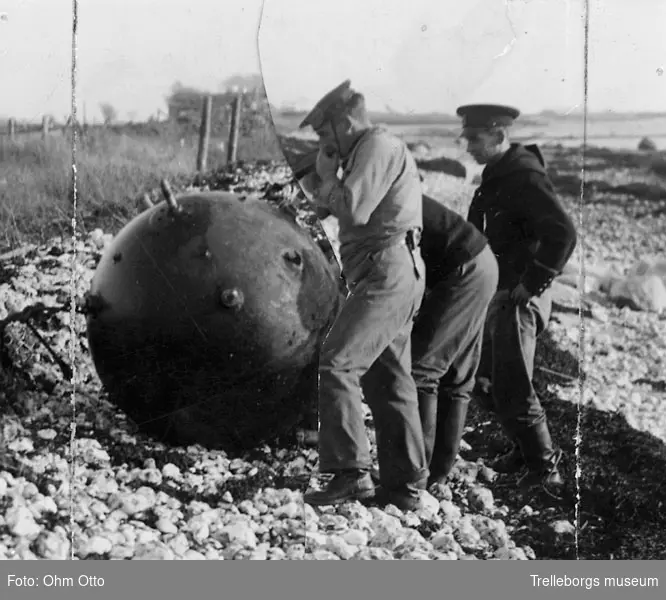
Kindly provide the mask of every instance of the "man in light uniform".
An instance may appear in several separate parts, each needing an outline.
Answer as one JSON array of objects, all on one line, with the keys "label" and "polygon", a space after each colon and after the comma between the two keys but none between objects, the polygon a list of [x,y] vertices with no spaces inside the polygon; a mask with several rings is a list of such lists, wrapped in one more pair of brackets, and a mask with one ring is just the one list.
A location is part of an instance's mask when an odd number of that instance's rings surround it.
[{"label": "man in light uniform", "polygon": [[467,150],[478,163],[486,165],[469,209],[468,218],[488,239],[499,265],[498,290],[489,307],[485,329],[486,345],[490,360],[482,359],[479,376],[490,375],[493,407],[506,434],[514,443],[513,449],[493,465],[497,471],[509,473],[525,469],[521,480],[525,485],[541,484],[548,493],[559,496],[563,483],[558,468],[562,453],[552,441],[545,412],[534,389],[532,381],[537,336],[548,326],[552,302],[549,286],[568,261],[576,245],[576,232],[572,221],[560,203],[548,176],[539,148],[509,142],[508,129],[519,115],[518,109],[495,105],[471,105],[458,108],[457,114],[463,118],[463,137],[467,142]]},{"label": "man in light uniform", "polygon": [[[375,490],[370,474],[371,454],[362,411],[362,389],[374,418],[382,489],[375,499],[381,503],[392,503],[404,509],[412,509],[418,505],[419,491],[425,487],[428,474],[415,384],[411,372],[411,333],[414,319],[423,297],[425,269],[418,247],[418,237],[422,228],[422,191],[418,170],[409,150],[402,141],[370,123],[362,95],[352,90],[349,79],[323,97],[300,126],[310,125],[320,138],[316,169],[321,182],[313,197],[321,219],[330,213],[339,220],[340,256],[349,294],[321,349],[319,372],[319,448],[320,470],[335,475],[326,489],[305,494],[305,501],[314,505],[326,505],[373,498]],[[366,377],[386,384],[382,396],[375,392],[376,386],[364,385]],[[342,179],[337,177],[340,165],[343,169]]]}]

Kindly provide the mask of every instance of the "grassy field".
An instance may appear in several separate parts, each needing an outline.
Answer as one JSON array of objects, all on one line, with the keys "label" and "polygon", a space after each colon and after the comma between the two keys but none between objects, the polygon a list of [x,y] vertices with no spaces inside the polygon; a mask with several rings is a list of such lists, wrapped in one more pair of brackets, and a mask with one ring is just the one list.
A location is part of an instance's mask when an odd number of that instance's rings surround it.
[{"label": "grassy field", "polygon": [[[151,131],[127,128],[105,129],[92,129],[78,139],[76,151],[79,231],[87,231],[97,227],[116,232],[136,211],[137,203],[143,193],[157,186],[162,176],[175,180],[195,175],[198,138],[196,134],[185,134],[177,129],[164,126]],[[55,132],[45,140],[33,135],[19,136],[13,143],[5,136],[0,137],[0,254],[26,243],[39,243],[55,235],[70,235],[72,211],[72,146],[71,135]],[[272,129],[265,128],[240,136],[237,158],[241,160],[282,159],[278,142]],[[208,168],[212,169],[226,164],[226,139],[211,138],[208,156]]]},{"label": "grassy field", "polygon": [[[81,233],[99,227],[114,234],[137,212],[138,202],[144,192],[157,187],[162,176],[180,182],[195,175],[198,136],[195,129],[185,130],[175,125],[160,123],[91,128],[78,139],[77,150],[78,229]],[[37,130],[30,134],[20,134],[13,143],[4,135],[0,135],[0,254],[23,244],[44,242],[53,235],[71,235],[72,161],[72,136],[56,130],[44,141]],[[634,157],[639,137],[651,131],[661,149],[666,145],[666,117],[630,121],[599,122],[590,131],[599,138],[588,143],[609,148],[621,158],[627,151]],[[246,128],[239,139],[238,160],[283,159],[274,127],[268,124]],[[434,148],[447,148],[462,156],[463,149],[454,147],[457,130],[450,125],[435,126],[427,123],[406,125],[394,124],[389,127],[407,141],[427,141]],[[581,144],[578,121],[559,119],[536,127],[529,125],[517,131],[518,136],[535,136],[539,142],[559,143],[563,138],[571,137],[576,146]],[[226,164],[227,132],[220,132],[220,137],[211,137],[207,169],[215,169]],[[275,127],[280,134],[292,133],[298,126],[300,115],[289,117],[274,115]],[[661,152],[636,158],[641,161],[652,160],[652,173],[666,174],[666,154]],[[302,130],[302,135],[311,136],[310,130]]]}]

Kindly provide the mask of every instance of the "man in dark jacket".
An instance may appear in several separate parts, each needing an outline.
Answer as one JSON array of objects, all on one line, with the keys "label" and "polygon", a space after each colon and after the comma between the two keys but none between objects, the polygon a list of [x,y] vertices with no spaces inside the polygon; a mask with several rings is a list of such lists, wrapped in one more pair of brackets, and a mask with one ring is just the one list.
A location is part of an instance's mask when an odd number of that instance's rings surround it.
[{"label": "man in dark jacket", "polygon": [[481,357],[483,329],[489,304],[496,290],[498,281],[498,265],[485,237],[461,216],[426,195],[423,198],[423,219],[422,254],[426,267],[426,283],[428,291],[416,319],[412,337],[413,376],[417,385],[420,415],[423,428],[426,457],[430,472],[429,483],[443,482],[449,474],[457,456],[464,428],[469,403]]},{"label": "man in dark jacket", "polygon": [[[463,217],[427,195],[423,195],[423,225],[421,252],[425,263],[427,292],[416,318],[411,337],[412,353],[412,372],[417,388],[418,401],[425,448],[426,463],[430,471],[428,485],[445,480],[450,472],[459,450],[469,404],[481,355],[483,332],[488,306],[497,288],[498,276],[497,262],[484,236]],[[364,390],[377,398],[388,394],[386,378],[371,370],[363,378]],[[372,475],[376,481],[380,480],[379,472],[375,470]]]},{"label": "man in dark jacket", "polygon": [[463,118],[463,135],[468,145],[468,151],[479,164],[485,164],[480,187],[476,190],[467,217],[488,239],[499,265],[498,290],[489,307],[485,332],[491,356],[490,373],[492,399],[494,408],[506,434],[514,443],[513,449],[493,465],[499,472],[516,472],[526,467],[521,481],[528,486],[540,482],[549,493],[557,496],[563,484],[558,468],[562,452],[552,442],[545,413],[532,383],[536,338],[548,325],[552,303],[549,286],[571,257],[576,243],[576,232],[572,221],[563,208],[546,173],[543,159],[536,146],[525,146],[509,142],[508,129],[520,112],[514,108],[492,105],[461,106],[456,113]]},{"label": "man in dark jacket", "polygon": [[[484,325],[489,304],[497,288],[498,278],[498,265],[485,237],[461,216],[427,195],[423,195],[423,227],[421,250],[426,269],[426,294],[416,317],[411,337],[412,351],[412,372],[416,385],[427,464],[429,471],[428,486],[445,481],[453,466],[459,450],[469,404],[481,355]],[[381,396],[388,383],[369,372],[364,378],[364,388],[374,390],[374,395]],[[379,473],[375,470],[373,477],[378,481]]]}]

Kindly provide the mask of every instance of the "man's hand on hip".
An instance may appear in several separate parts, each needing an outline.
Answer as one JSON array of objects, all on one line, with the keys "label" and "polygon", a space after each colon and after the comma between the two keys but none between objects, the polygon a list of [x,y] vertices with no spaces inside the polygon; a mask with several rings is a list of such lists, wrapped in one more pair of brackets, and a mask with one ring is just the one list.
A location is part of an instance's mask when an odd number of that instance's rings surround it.
[{"label": "man's hand on hip", "polygon": [[517,305],[522,306],[526,306],[529,301],[533,296],[526,288],[522,283],[519,283],[513,290],[511,293],[511,298]]}]

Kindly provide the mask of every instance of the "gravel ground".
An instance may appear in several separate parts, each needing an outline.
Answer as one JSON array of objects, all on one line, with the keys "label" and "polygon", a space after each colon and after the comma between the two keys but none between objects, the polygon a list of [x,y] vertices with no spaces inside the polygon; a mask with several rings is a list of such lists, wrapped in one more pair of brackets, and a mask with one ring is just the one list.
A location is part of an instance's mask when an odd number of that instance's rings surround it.
[{"label": "gravel ground", "polygon": [[[330,560],[439,559],[443,560],[565,558],[598,558],[665,558],[663,469],[666,465],[666,384],[663,379],[665,321],[655,315],[616,308],[597,295],[587,300],[583,369],[585,376],[584,402],[579,405],[578,361],[580,322],[570,288],[561,285],[550,331],[540,343],[536,380],[557,437],[567,454],[565,469],[572,486],[563,502],[517,491],[512,479],[496,475],[485,463],[503,445],[495,420],[473,405],[462,449],[449,484],[429,490],[419,511],[403,513],[391,505],[382,510],[355,503],[315,509],[304,504],[301,496],[308,486],[318,486],[317,451],[284,441],[237,457],[199,447],[168,447],[144,436],[105,399],[88,354],[83,315],[64,309],[34,319],[35,327],[66,362],[77,367],[71,382],[24,322],[6,324],[0,364],[0,559],[245,559],[266,560],[301,559]],[[67,304],[73,284],[77,301],[83,297],[109,235],[97,230],[74,246],[70,240],[54,240],[46,246],[26,248],[0,261],[0,321],[37,302],[56,307]],[[636,201],[625,197],[622,203],[589,205],[585,249],[620,267],[629,267],[633,256],[664,249],[663,223],[658,218],[636,219]],[[282,165],[273,164],[212,176],[198,185],[271,195],[272,184],[287,182],[290,172]],[[464,206],[465,183],[425,173],[430,192],[451,202],[446,190],[456,190],[456,207]],[[320,241],[323,234],[302,211],[298,217]],[[576,470],[576,428],[580,421],[583,436]],[[568,196],[569,208],[576,210],[576,199]],[[373,438],[372,422],[368,414],[368,433]]]}]

